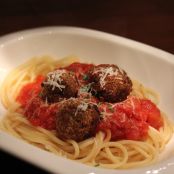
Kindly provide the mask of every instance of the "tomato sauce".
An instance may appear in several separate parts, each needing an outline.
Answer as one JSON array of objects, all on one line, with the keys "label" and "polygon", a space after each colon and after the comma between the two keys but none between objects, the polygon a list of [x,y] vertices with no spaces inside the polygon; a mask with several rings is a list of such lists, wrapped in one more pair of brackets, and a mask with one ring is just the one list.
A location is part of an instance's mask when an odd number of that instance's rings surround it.
[{"label": "tomato sauce", "polygon": [[[98,126],[96,131],[101,131],[106,132],[107,128],[111,130],[112,140],[126,139],[135,140],[139,140],[146,139],[149,125],[157,129],[163,126],[163,122],[160,111],[154,103],[149,100],[145,99],[141,99],[131,96],[128,97],[128,99],[122,102],[113,104],[104,102],[101,102],[96,98],[93,95],[90,101],[98,105],[98,107],[101,113],[102,118]],[[38,76],[34,82],[24,85],[21,90],[16,100],[20,103],[26,117],[34,126],[40,126],[46,129],[51,130],[55,130],[56,126],[55,120],[56,114],[56,110],[57,112],[59,103],[49,104],[47,103],[40,98],[39,95],[41,91],[41,84],[45,77],[43,76]],[[95,65],[91,64],[80,63],[76,62],[64,68],[67,70],[72,71],[76,74],[82,89],[87,83],[88,77],[86,73]],[[80,97],[84,97],[86,95],[81,95]]]},{"label": "tomato sauce", "polygon": [[52,104],[50,105],[44,102],[40,97],[37,96],[35,97],[29,101],[25,108],[24,114],[31,123],[35,126],[39,126],[49,130],[55,130],[56,126],[55,120],[56,114],[58,108],[58,104]]},{"label": "tomato sauce", "polygon": [[16,99],[16,101],[20,103],[21,105],[25,107],[27,105],[28,101],[30,101],[33,97],[38,95],[41,90],[41,84],[45,77],[41,75],[40,75],[36,77],[35,81],[27,84],[22,87],[19,94]]},{"label": "tomato sauce", "polygon": [[108,128],[109,129],[111,130],[112,140],[124,139],[137,140],[141,140],[146,139],[149,125],[157,129],[158,129],[163,125],[163,121],[161,116],[160,111],[150,100],[144,99],[139,99],[135,97],[131,96],[126,100],[122,102],[112,105],[105,103],[102,104],[99,108],[102,114],[103,111],[104,113],[103,119],[100,123],[97,128],[97,132],[98,131],[100,130],[105,132]]},{"label": "tomato sauce", "polygon": [[92,64],[80,63],[76,62],[71,64],[65,68],[66,70],[71,71],[75,73],[77,78],[81,83],[82,84],[86,84],[86,82],[88,79],[87,72],[93,67],[95,66]]}]

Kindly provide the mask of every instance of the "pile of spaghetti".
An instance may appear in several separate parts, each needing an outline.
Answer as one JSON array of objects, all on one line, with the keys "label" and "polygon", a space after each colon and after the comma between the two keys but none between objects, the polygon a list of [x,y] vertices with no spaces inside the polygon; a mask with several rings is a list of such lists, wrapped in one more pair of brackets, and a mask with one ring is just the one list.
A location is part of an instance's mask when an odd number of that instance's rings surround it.
[{"label": "pile of spaghetti", "polygon": [[[114,130],[110,129],[105,123],[104,121],[111,117],[107,116],[102,123],[98,126],[98,130],[94,136],[85,139],[81,141],[76,141],[72,139],[66,140],[59,138],[56,134],[54,119],[49,115],[51,112],[44,118],[40,118],[32,119],[34,118],[26,115],[26,110],[24,113],[24,106],[25,106],[29,96],[34,92],[35,94],[39,95],[41,83],[48,73],[57,69],[69,66],[74,62],[78,62],[78,59],[73,57],[69,57],[59,60],[48,57],[43,57],[39,58],[34,58],[19,66],[9,73],[1,87],[1,99],[3,104],[8,111],[0,123],[0,128],[5,131],[38,147],[51,152],[57,155],[81,162],[89,165],[115,169],[118,168],[128,168],[144,166],[152,163],[157,160],[159,153],[164,150],[165,146],[171,138],[173,131],[173,125],[167,118],[164,113],[157,108],[158,100],[158,95],[150,89],[145,87],[137,81],[133,80],[133,84],[132,91],[125,101],[114,104],[107,105],[105,103],[93,101],[100,108],[100,112],[110,114],[112,115],[112,111],[114,108],[119,109],[125,112],[123,115],[129,112],[139,112],[139,115],[149,111],[154,108],[157,114],[160,114],[159,120],[154,120],[156,119],[151,113],[151,120],[142,126],[141,124],[141,133],[134,131],[130,136],[131,131],[127,130],[127,136],[125,139],[118,136],[114,139]],[[143,112],[142,110],[135,109],[140,102],[145,104],[148,103]],[[124,109],[124,105],[129,105],[129,110]],[[46,100],[44,109],[49,105]],[[42,122],[46,120],[46,124]],[[46,109],[42,112],[47,112]],[[131,114],[136,116],[136,113]],[[124,119],[119,122],[124,122]],[[137,132],[139,137],[137,137]]]}]

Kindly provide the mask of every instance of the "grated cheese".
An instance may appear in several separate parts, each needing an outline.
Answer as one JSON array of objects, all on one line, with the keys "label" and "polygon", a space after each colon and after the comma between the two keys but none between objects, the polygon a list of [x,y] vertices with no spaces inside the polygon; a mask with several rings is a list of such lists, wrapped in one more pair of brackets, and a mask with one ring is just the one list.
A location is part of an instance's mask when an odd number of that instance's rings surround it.
[{"label": "grated cheese", "polygon": [[58,90],[62,91],[63,88],[65,88],[65,85],[61,85],[61,83],[63,80],[61,77],[62,75],[66,73],[66,71],[64,70],[55,70],[57,71],[49,72],[47,75],[47,81],[42,83],[48,85],[52,86],[52,90],[54,90],[56,87],[60,89]]},{"label": "grated cheese", "polygon": [[126,121],[126,117],[127,117],[125,113],[122,113],[121,117],[120,122],[123,123]]},{"label": "grated cheese", "polygon": [[89,84],[82,86],[79,91],[80,95],[82,93],[88,93],[91,88],[91,84],[93,83],[89,83]]},{"label": "grated cheese", "polygon": [[130,102],[133,110],[133,114],[135,114],[135,105],[131,97]]},{"label": "grated cheese", "polygon": [[88,103],[82,102],[82,103],[78,105],[76,110],[75,115],[75,117],[80,110],[82,111],[86,111],[88,107]]},{"label": "grated cheese", "polygon": [[[105,84],[107,82],[105,80],[107,76],[117,76],[120,74],[118,73],[119,71],[120,70],[121,73],[124,72],[119,69],[118,68],[114,69],[113,67],[99,67],[98,70],[97,70],[92,74],[101,73],[99,75],[100,79],[99,82],[102,88]],[[119,76],[118,79],[122,80],[121,76],[120,78]]]}]

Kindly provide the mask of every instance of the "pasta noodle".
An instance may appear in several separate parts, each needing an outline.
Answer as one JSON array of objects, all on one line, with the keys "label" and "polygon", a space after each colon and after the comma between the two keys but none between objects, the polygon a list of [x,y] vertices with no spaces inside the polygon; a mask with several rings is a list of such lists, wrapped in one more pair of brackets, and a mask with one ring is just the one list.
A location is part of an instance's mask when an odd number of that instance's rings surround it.
[{"label": "pasta noodle", "polygon": [[[144,166],[152,163],[156,160],[159,153],[164,149],[166,144],[170,139],[173,133],[173,125],[167,118],[164,113],[162,113],[164,125],[159,131],[150,126],[147,140],[143,141],[123,140],[115,141],[111,141],[111,133],[108,129],[105,136],[103,132],[98,132],[95,137],[89,138],[81,142],[77,142],[73,140],[64,141],[56,137],[55,131],[49,131],[43,128],[31,125],[27,119],[19,112],[20,106],[15,100],[22,86],[34,80],[36,76],[40,74],[45,75],[56,67],[60,67],[68,65],[79,59],[70,56],[60,60],[55,60],[49,57],[43,57],[39,58],[34,58],[14,69],[6,78],[2,86],[0,91],[2,103],[7,108],[7,113],[0,123],[0,128],[5,131],[38,147],[64,157],[94,166],[98,166],[106,168],[110,168],[114,169],[119,168],[123,169],[128,168]],[[145,87],[137,81],[133,81],[133,92],[130,94],[143,98],[150,98],[156,105],[159,101],[159,96],[150,89]]]}]

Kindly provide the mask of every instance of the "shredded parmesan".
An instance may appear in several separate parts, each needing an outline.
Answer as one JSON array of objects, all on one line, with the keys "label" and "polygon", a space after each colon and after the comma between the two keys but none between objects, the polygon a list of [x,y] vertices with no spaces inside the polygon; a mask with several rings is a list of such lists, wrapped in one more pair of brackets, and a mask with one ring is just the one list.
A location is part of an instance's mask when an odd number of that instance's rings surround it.
[{"label": "shredded parmesan", "polygon": [[60,89],[58,90],[62,91],[63,88],[65,88],[65,85],[63,85],[60,83],[64,80],[60,77],[65,73],[67,72],[64,70],[55,70],[57,71],[49,72],[47,75],[47,81],[42,83],[45,84],[52,86],[52,90],[54,90],[56,87]]},{"label": "shredded parmesan", "polygon": [[126,114],[124,113],[122,113],[121,117],[120,122],[123,123],[126,121]]},{"label": "shredded parmesan", "polygon": [[135,105],[131,97],[130,102],[133,110],[133,114],[135,114]]},{"label": "shredded parmesan", "polygon": [[[114,68],[110,66],[111,67],[99,67],[94,73],[94,74],[99,73],[100,81],[99,81],[102,88],[104,86],[106,82],[105,81],[106,77],[109,76],[118,76],[118,71],[121,69],[115,68],[114,70]],[[118,77],[121,81],[122,79],[121,77],[121,79]],[[121,73],[123,72],[121,71],[120,71]]]},{"label": "shredded parmesan", "polygon": [[75,117],[80,110],[82,111],[86,111],[88,107],[88,103],[84,102],[82,102],[82,103],[78,105],[76,110],[75,115]]},{"label": "shredded parmesan", "polygon": [[45,104],[48,105],[48,100],[46,95]]}]

